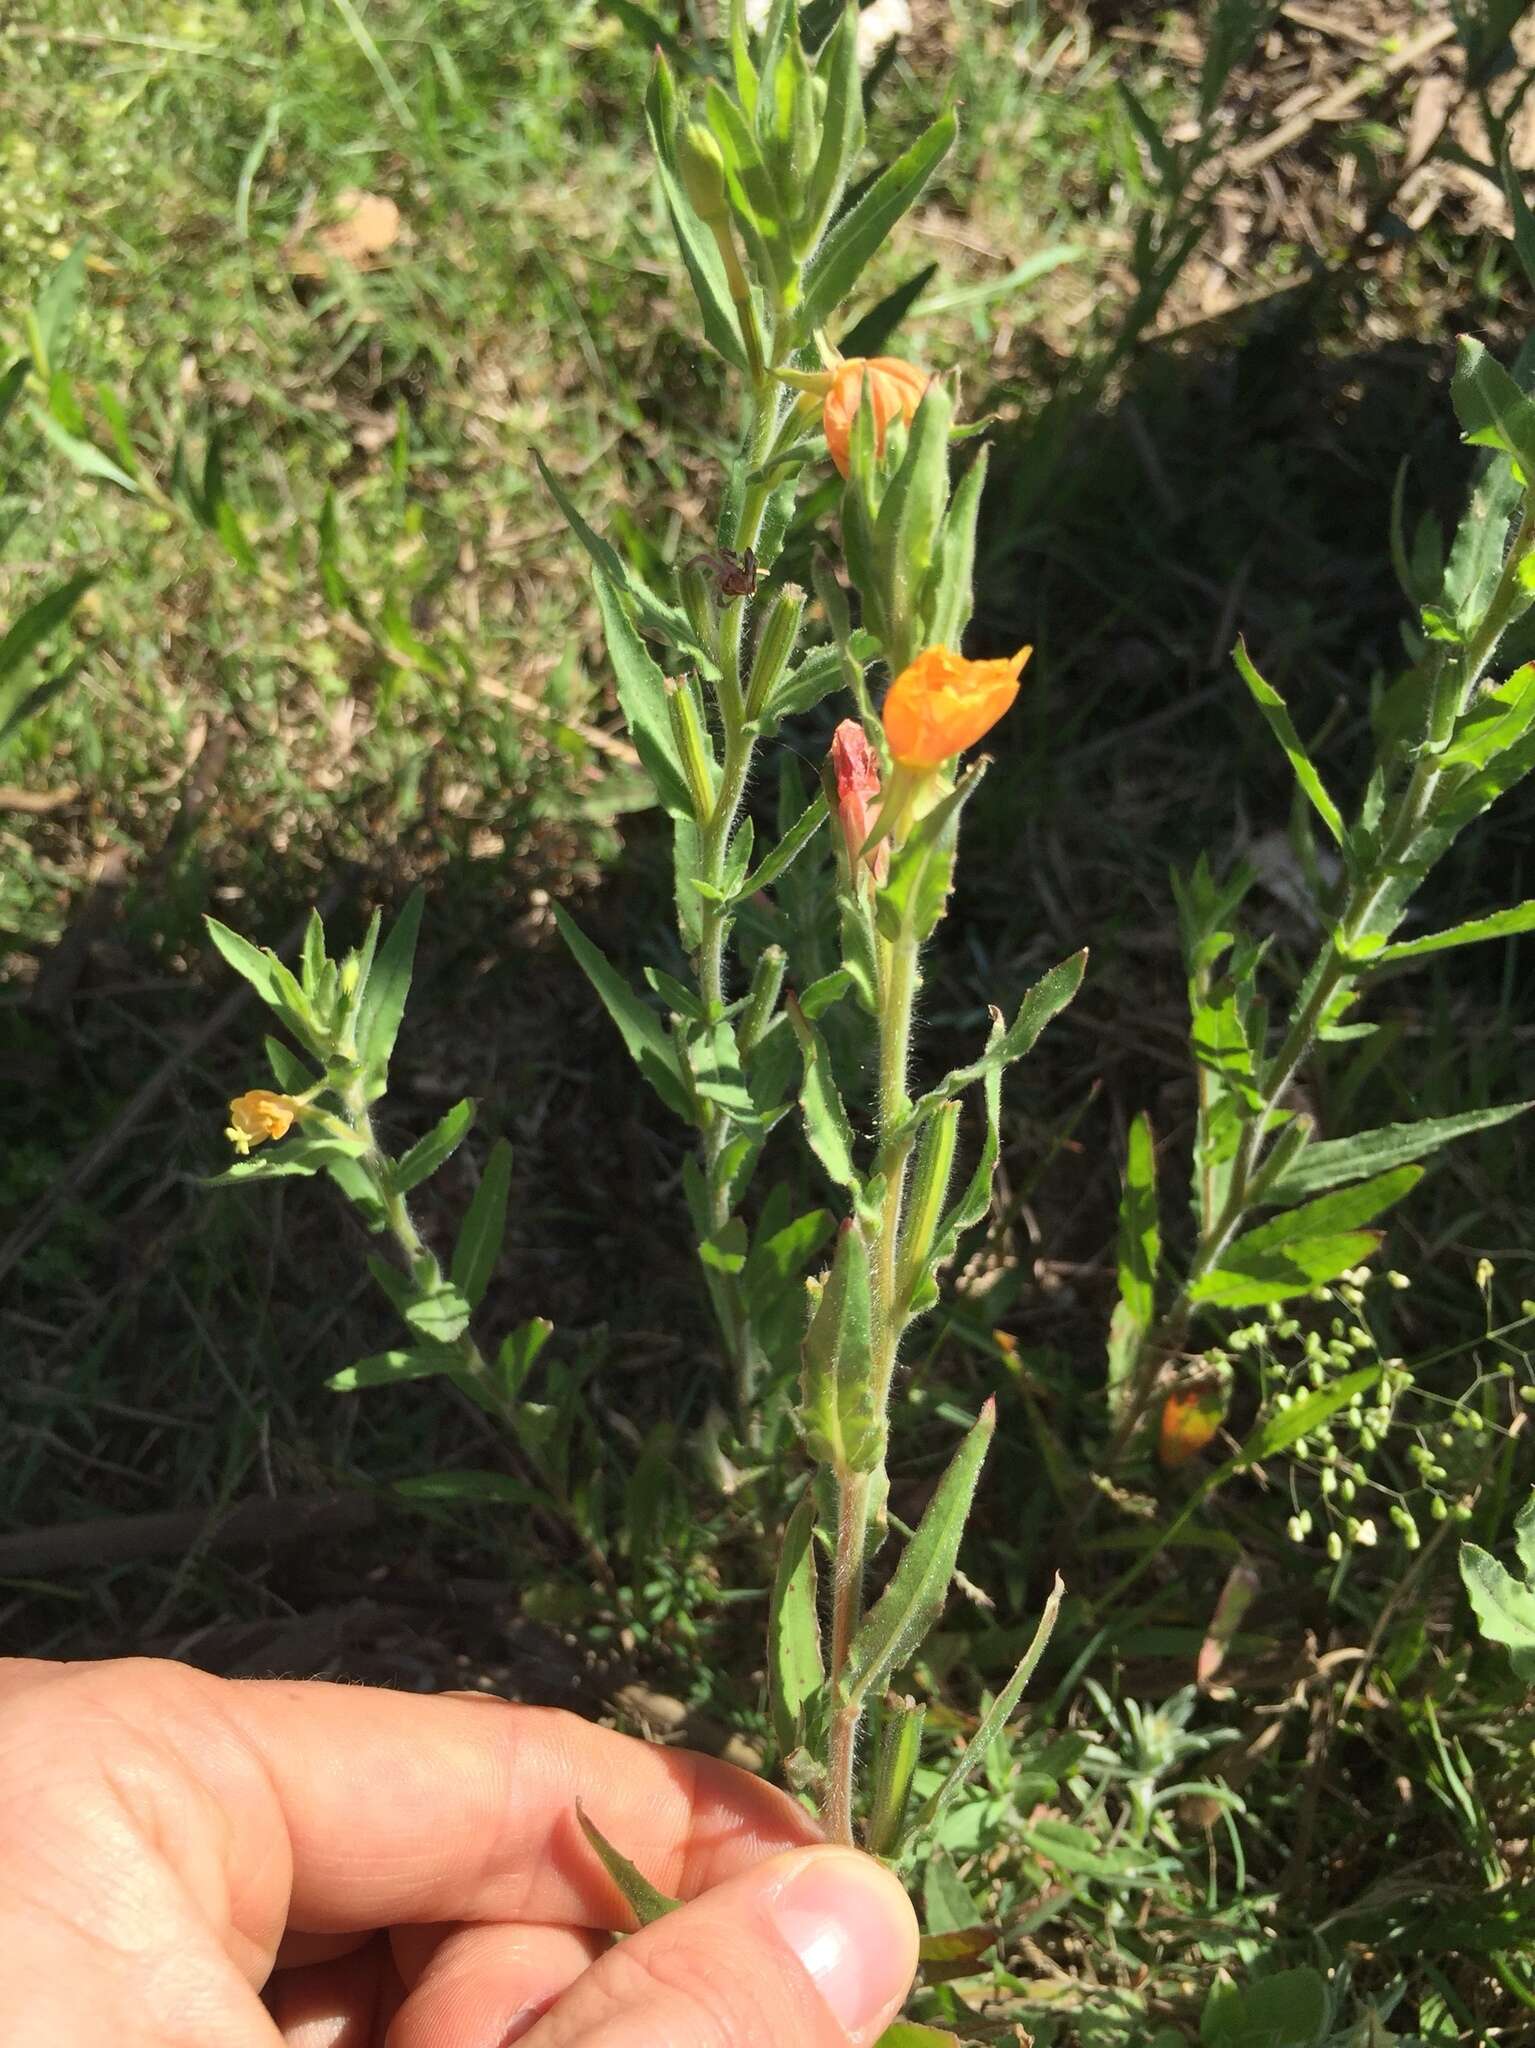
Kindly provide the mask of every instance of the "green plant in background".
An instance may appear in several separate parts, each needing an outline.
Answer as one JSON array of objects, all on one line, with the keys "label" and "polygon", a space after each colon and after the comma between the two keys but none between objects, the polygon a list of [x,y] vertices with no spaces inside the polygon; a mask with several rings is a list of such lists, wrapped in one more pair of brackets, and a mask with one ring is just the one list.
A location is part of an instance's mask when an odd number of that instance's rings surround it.
[{"label": "green plant in background", "polygon": [[1398,572],[1418,615],[1410,638],[1413,666],[1374,705],[1375,756],[1354,818],[1347,822],[1296,730],[1282,699],[1238,646],[1236,666],[1289,761],[1298,789],[1294,831],[1322,939],[1275,1027],[1265,986],[1270,944],[1243,929],[1238,913],[1254,878],[1248,867],[1218,881],[1204,861],[1176,885],[1191,1014],[1190,1046],[1199,1090],[1192,1167],[1193,1246],[1181,1265],[1162,1245],[1151,1127],[1137,1123],[1128,1157],[1121,1217],[1119,1279],[1108,1361],[1111,1469],[1138,1447],[1157,1408],[1174,1435],[1210,1436],[1225,1405],[1218,1381],[1201,1359],[1198,1328],[1228,1310],[1276,1307],[1326,1287],[1370,1256],[1379,1238],[1370,1226],[1418,1183],[1421,1160],[1452,1140],[1520,1115],[1524,1102],[1392,1125],[1350,1136],[1323,1137],[1291,1091],[1320,1048],[1369,1039],[1377,1027],[1350,1014],[1381,976],[1434,953],[1535,929],[1535,901],[1425,935],[1397,937],[1424,882],[1461,833],[1535,768],[1535,663],[1496,681],[1489,673],[1535,595],[1535,404],[1524,392],[1535,357],[1528,348],[1512,376],[1475,341],[1463,342],[1452,394],[1467,441],[1491,452],[1447,559],[1431,520],[1421,522],[1411,548],[1397,535]]},{"label": "green plant in background", "polygon": [[369,1272],[404,1324],[405,1343],[348,1365],[328,1382],[339,1393],[440,1376],[502,1431],[512,1470],[435,1471],[397,1485],[404,1498],[425,1501],[486,1501],[549,1512],[575,1534],[605,1583],[613,1577],[600,1544],[604,1532],[592,1494],[591,1459],[582,1457],[580,1366],[543,1358],[538,1399],[530,1389],[553,1326],[538,1316],[521,1322],[494,1346],[482,1347],[473,1327],[503,1247],[512,1163],[511,1145],[503,1136],[492,1145],[445,1268],[412,1220],[411,1198],[453,1155],[474,1124],[475,1104],[462,1099],[406,1151],[392,1157],[379,1142],[373,1116],[387,1094],[389,1063],[408,997],[423,899],[418,889],[386,935],[376,912],[361,946],[333,960],[318,913],[310,915],[298,973],[210,917],[208,931],[225,960],[249,983],[299,1049],[269,1037],[265,1047],[275,1086],[250,1088],[231,1102],[228,1136],[240,1158],[211,1184],[226,1186],[325,1173],[358,1212],[367,1230],[388,1239],[391,1257],[369,1256]]}]

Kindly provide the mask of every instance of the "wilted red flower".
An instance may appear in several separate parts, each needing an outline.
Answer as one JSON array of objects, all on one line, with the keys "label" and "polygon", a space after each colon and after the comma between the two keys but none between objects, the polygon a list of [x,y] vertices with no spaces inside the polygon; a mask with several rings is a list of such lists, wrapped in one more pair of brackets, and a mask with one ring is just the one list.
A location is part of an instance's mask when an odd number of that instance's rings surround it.
[{"label": "wilted red flower", "polygon": [[[862,851],[871,831],[871,804],[880,794],[881,785],[878,761],[860,721],[848,719],[841,722],[833,735],[830,754],[835,776],[837,809],[846,851],[849,875],[856,875]],[[888,859],[888,847],[880,845],[871,863],[877,878]]]}]

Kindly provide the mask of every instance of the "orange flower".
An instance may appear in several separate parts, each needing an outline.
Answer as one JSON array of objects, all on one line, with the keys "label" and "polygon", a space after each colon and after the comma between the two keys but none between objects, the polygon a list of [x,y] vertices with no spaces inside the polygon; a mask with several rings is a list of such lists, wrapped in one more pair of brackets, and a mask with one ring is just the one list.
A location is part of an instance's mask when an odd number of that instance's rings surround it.
[{"label": "orange flower", "polygon": [[939,645],[923,651],[893,680],[883,706],[883,724],[893,758],[904,766],[924,771],[941,765],[979,740],[1009,709],[1018,693],[1018,678],[1031,650],[1026,647],[1010,659],[971,661]]},{"label": "orange flower", "polygon": [[930,380],[927,371],[899,358],[880,357],[871,359],[855,358],[844,361],[834,369],[823,403],[823,424],[828,450],[836,467],[845,479],[849,473],[849,443],[866,379],[875,423],[875,447],[882,452],[890,423],[897,418],[910,425]]},{"label": "orange flower", "polygon": [[285,1136],[301,1112],[301,1105],[289,1096],[258,1087],[229,1102],[231,1122],[226,1133],[237,1152],[244,1156],[256,1145]]}]

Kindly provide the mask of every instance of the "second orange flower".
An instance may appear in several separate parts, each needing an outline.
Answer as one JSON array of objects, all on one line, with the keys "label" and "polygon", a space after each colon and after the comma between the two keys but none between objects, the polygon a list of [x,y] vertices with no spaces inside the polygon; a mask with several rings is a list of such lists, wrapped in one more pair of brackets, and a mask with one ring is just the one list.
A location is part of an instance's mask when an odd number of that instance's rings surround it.
[{"label": "second orange flower", "polygon": [[1020,674],[1032,650],[1026,647],[1009,659],[969,660],[947,648],[936,645],[921,652],[892,682],[883,706],[883,725],[893,760],[906,767],[923,771],[937,768],[975,743],[1003,717],[1018,695]]}]

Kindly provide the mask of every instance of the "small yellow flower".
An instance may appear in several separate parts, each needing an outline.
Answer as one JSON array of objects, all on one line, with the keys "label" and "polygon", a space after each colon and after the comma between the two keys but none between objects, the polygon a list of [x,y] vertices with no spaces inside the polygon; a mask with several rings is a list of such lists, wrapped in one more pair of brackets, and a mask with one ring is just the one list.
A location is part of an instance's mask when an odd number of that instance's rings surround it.
[{"label": "small yellow flower", "polygon": [[225,1133],[242,1158],[255,1146],[284,1137],[302,1111],[302,1105],[289,1096],[258,1087],[234,1099],[229,1104],[231,1122]]},{"label": "small yellow flower", "polygon": [[884,730],[894,761],[921,772],[940,766],[979,740],[1009,709],[1018,693],[1020,673],[1032,650],[1026,647],[1010,659],[972,661],[938,645],[923,651],[893,680],[883,707]]},{"label": "small yellow flower", "polygon": [[851,437],[866,381],[873,415],[877,450],[883,451],[888,427],[897,417],[910,425],[930,381],[928,372],[901,358],[848,359],[837,365],[826,388],[823,405],[823,424],[828,450],[836,467],[845,479],[849,474]]}]

